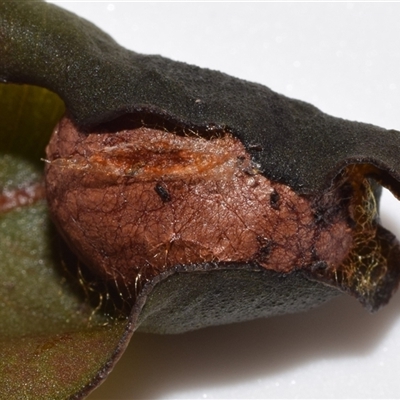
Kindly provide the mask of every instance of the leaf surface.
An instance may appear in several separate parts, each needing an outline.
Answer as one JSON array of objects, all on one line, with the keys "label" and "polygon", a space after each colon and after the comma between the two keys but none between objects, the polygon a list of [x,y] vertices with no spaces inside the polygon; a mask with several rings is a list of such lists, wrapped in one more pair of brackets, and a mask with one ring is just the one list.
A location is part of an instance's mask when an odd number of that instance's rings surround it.
[{"label": "leaf surface", "polygon": [[0,85],[0,107],[2,111],[0,126],[0,284],[0,398],[15,399],[27,398],[32,399],[62,399],[71,397],[78,393],[91,382],[103,380],[102,371],[113,362],[112,358],[119,353],[119,346],[127,324],[126,319],[114,319],[96,311],[96,305],[91,303],[76,279],[69,279],[64,260],[60,256],[59,240],[49,218],[44,193],[42,177],[44,147],[55,123],[64,111],[63,103],[56,95],[44,89],[32,86]]}]

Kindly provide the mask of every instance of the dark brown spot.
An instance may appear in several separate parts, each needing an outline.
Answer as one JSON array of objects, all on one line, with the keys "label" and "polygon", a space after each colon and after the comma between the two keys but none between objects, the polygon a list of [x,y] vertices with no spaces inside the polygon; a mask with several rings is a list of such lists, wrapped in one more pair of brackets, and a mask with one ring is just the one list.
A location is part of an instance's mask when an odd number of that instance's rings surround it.
[{"label": "dark brown spot", "polygon": [[270,204],[273,209],[278,210],[279,210],[280,206],[280,196],[278,192],[274,189],[270,195]]},{"label": "dark brown spot", "polygon": [[154,188],[154,189],[164,203],[169,202],[171,201],[171,197],[168,191],[165,186],[160,183],[157,183]]},{"label": "dark brown spot", "polygon": [[259,243],[260,247],[258,251],[255,256],[255,259],[259,262],[264,264],[267,262],[270,255],[274,247],[274,243],[273,240],[263,237],[259,236],[257,239],[258,243]]}]

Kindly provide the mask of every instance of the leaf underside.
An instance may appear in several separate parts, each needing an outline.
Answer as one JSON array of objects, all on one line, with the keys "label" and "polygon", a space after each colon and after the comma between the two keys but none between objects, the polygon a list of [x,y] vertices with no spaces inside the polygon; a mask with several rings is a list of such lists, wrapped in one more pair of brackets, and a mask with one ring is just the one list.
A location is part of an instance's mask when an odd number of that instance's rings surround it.
[{"label": "leaf underside", "polygon": [[9,399],[61,399],[73,397],[84,389],[90,392],[90,382],[103,380],[102,373],[120,352],[121,341],[127,325],[126,319],[115,319],[96,311],[96,305],[89,301],[77,279],[71,281],[64,262],[60,255],[59,241],[49,218],[42,188],[42,176],[44,147],[55,124],[64,111],[63,102],[54,94],[38,87],[22,85],[0,85],[0,107],[2,111],[0,126],[0,300],[0,398]]}]

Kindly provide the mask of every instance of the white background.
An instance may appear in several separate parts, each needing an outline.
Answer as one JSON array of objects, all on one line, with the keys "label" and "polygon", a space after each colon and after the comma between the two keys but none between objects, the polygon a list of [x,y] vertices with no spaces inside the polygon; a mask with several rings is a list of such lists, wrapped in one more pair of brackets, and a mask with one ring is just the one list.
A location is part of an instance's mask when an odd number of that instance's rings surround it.
[{"label": "white background", "polygon": [[[400,129],[400,4],[394,3],[183,3],[57,2],[62,6],[90,20],[112,35],[121,44],[138,52],[161,55],[177,60],[222,71],[241,78],[265,84],[275,91],[312,103],[324,111],[335,116],[372,123],[387,128]],[[398,398],[400,394],[400,297],[398,293],[386,308],[373,315],[368,314],[354,299],[344,296],[307,313],[203,330],[178,336],[165,336],[134,334],[131,345],[106,382],[90,396],[91,400],[133,399],[296,398]],[[382,209],[383,223],[400,237],[400,205],[385,194]]]}]

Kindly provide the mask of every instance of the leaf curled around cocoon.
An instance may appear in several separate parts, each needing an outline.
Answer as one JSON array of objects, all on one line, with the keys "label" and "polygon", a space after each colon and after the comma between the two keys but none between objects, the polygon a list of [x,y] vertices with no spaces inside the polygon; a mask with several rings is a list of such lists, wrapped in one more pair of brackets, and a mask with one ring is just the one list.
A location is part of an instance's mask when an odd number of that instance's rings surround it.
[{"label": "leaf curled around cocoon", "polygon": [[[0,335],[0,397],[9,398],[19,388],[30,398],[82,398],[103,381],[122,352],[134,330],[162,333],[177,333],[208,326],[306,310],[344,292],[356,297],[367,309],[375,311],[388,302],[400,280],[400,248],[397,239],[379,224],[379,198],[382,185],[400,196],[400,132],[327,116],[312,105],[280,95],[261,85],[157,56],[142,55],[122,48],[113,39],[88,22],[53,5],[40,2],[0,2],[0,80],[0,103],[11,110],[1,123],[0,182],[0,250],[5,261],[0,269],[3,325]],[[37,128],[31,133],[29,127],[15,122],[12,107],[20,107]],[[14,378],[22,365],[23,389]],[[44,159],[45,178],[34,160]],[[55,124],[46,152],[42,153]],[[48,220],[47,209],[58,233]]]}]

